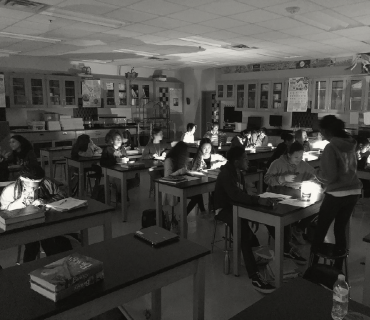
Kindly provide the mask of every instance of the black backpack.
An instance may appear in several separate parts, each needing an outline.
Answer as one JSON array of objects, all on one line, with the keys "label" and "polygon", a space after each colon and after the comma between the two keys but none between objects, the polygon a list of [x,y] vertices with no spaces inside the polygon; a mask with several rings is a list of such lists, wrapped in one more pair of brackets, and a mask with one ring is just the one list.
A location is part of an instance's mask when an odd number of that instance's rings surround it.
[{"label": "black backpack", "polygon": [[[142,228],[147,228],[151,226],[155,226],[156,224],[156,210],[154,209],[147,209],[142,212]],[[162,227],[168,230],[169,230],[170,227],[166,216],[162,210],[162,220],[163,222]]]}]

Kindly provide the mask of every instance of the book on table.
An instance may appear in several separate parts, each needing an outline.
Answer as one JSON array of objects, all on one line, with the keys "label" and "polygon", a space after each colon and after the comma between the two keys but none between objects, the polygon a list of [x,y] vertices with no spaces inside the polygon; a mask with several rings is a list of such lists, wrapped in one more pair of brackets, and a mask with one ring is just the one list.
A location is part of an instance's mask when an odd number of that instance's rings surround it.
[{"label": "book on table", "polygon": [[73,254],[58,260],[43,267],[35,270],[30,273],[31,288],[53,300],[62,299],[104,278],[103,263],[93,258],[82,255],[78,253],[73,253]]},{"label": "book on table", "polygon": [[159,181],[168,183],[175,184],[187,181],[186,177],[182,176],[171,176],[171,175],[169,176],[160,178]]},{"label": "book on table", "polygon": [[123,168],[132,168],[145,167],[145,163],[141,162],[133,162],[131,163],[123,163],[119,165]]},{"label": "book on table", "polygon": [[0,224],[7,226],[11,224],[19,223],[25,221],[36,219],[44,218],[45,216],[45,210],[44,208],[40,208],[36,206],[29,205],[29,206],[20,209],[10,210],[6,210],[0,211]]},{"label": "book on table", "polygon": [[0,228],[1,229],[4,231],[8,231],[16,229],[33,225],[38,224],[44,223],[45,222],[45,218],[44,216],[39,218],[28,220],[27,220],[15,223],[7,224],[2,224],[4,223],[0,222]]},{"label": "book on table", "polygon": [[68,198],[67,198],[50,203],[46,205],[46,207],[53,209],[57,211],[69,211],[69,210],[77,208],[86,206],[88,205],[87,200],[81,200],[70,197]]}]

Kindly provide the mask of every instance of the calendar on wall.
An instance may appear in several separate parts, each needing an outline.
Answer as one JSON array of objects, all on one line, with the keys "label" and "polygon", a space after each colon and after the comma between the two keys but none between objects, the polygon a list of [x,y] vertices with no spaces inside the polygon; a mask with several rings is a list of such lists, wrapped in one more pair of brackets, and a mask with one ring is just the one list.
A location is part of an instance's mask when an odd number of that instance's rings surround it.
[{"label": "calendar on wall", "polygon": [[290,112],[306,112],[308,105],[308,95],[309,79],[305,77],[298,77],[296,78],[289,78],[288,96],[288,100],[287,111]]}]

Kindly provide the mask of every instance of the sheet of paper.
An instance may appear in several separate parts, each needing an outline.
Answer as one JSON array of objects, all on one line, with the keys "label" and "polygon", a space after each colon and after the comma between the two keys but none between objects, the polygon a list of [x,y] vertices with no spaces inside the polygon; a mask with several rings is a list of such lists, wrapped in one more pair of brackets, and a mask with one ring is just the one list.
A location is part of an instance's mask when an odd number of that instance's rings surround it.
[{"label": "sheet of paper", "polygon": [[313,204],[313,202],[308,201],[304,201],[296,199],[287,199],[285,200],[280,202],[280,204],[285,204],[293,206],[301,207],[304,208],[309,206]]},{"label": "sheet of paper", "polygon": [[357,112],[350,112],[350,124],[354,124],[358,125],[359,121],[359,113]]},{"label": "sheet of paper", "polygon": [[273,193],[269,192],[265,192],[265,193],[259,195],[259,197],[263,198],[267,198],[284,199],[290,199],[291,197],[292,196],[281,194]]},{"label": "sheet of paper", "polygon": [[200,179],[200,177],[185,176],[184,177],[189,181],[191,181]]},{"label": "sheet of paper", "polygon": [[363,113],[364,117],[364,124],[366,125],[370,125],[370,112],[365,112]]}]

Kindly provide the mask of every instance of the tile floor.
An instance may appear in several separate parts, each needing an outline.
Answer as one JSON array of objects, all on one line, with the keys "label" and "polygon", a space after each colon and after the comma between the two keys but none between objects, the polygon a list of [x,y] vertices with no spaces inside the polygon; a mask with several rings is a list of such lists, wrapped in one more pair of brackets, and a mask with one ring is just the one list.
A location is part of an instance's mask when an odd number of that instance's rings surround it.
[{"label": "tile floor", "polygon": [[[227,275],[223,274],[224,255],[222,251],[222,242],[220,242],[215,249],[213,254],[209,255],[206,260],[206,300],[205,319],[210,320],[223,320],[228,319],[245,308],[262,298],[264,296],[254,290],[243,266],[240,277],[235,277],[231,274]],[[361,302],[364,276],[364,266],[359,263],[364,261],[365,246],[362,241],[363,236],[369,233],[370,227],[370,199],[361,199],[356,207],[351,226],[351,246],[349,262],[351,289],[351,297],[355,300]],[[141,227],[141,214],[143,210],[155,207],[153,196],[149,199],[149,176],[141,173],[141,185],[139,189],[130,190],[130,201],[128,222],[122,223],[118,218],[118,207],[113,217],[113,236],[115,237],[136,231]],[[187,320],[192,318],[192,286],[190,277],[163,289],[163,320]],[[197,214],[196,209],[188,216],[189,230],[188,239],[210,248],[214,225],[213,218],[210,214],[204,217]],[[144,310],[150,308],[150,297],[146,296],[124,305],[133,318],[138,320],[145,319]],[[9,267],[15,265],[17,249],[14,248],[0,252],[0,264],[4,267]],[[102,228],[97,227],[90,230],[89,235],[90,243],[102,241]],[[267,244],[267,233],[265,227],[260,227],[258,234],[261,244]],[[309,245],[300,246],[304,256],[308,259]],[[222,234],[223,228],[220,224],[218,231],[218,239]],[[328,233],[328,238],[332,238],[332,234]]]}]

